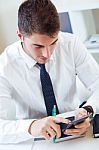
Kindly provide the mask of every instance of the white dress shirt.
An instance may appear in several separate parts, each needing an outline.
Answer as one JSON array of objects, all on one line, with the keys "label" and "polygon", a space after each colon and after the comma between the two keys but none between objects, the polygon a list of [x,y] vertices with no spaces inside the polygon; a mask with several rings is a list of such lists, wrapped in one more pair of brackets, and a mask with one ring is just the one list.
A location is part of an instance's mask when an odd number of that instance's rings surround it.
[{"label": "white dress shirt", "polygon": [[[30,124],[34,119],[38,119],[46,116],[46,110],[43,96],[41,88],[40,77],[40,69],[37,65],[35,60],[26,54],[22,48],[20,40],[6,48],[4,52],[0,55],[0,143],[16,143],[27,140],[33,137],[28,133],[28,129]],[[56,47],[49,61],[46,65],[46,68],[50,75],[52,82],[56,98],[57,103],[60,113],[63,113],[68,111],[75,110],[79,105],[79,100],[76,93],[76,73],[80,79],[87,88],[92,91],[92,96],[88,100],[87,105],[91,105],[95,111],[96,107],[99,106],[98,102],[99,96],[99,68],[97,64],[90,54],[89,54],[84,45],[80,42],[78,38],[71,34],[65,33],[60,32],[56,46]],[[11,114],[12,110],[11,103],[14,102],[15,107],[12,108],[15,109],[15,118],[11,119]]]}]

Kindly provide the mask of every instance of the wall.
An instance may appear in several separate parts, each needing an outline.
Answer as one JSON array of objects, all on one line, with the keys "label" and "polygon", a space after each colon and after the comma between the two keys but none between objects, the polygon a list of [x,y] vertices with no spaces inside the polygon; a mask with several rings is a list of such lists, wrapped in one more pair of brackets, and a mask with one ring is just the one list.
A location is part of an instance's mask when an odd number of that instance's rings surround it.
[{"label": "wall", "polygon": [[2,52],[6,46],[16,41],[17,41],[16,29],[17,27],[17,11],[18,7],[21,2],[21,0],[0,0],[0,52]]},{"label": "wall", "polygon": [[59,12],[63,12],[70,11],[73,10],[71,11],[76,10],[81,10],[93,8],[99,8],[99,0],[52,0],[52,1],[55,5],[58,11]]},{"label": "wall", "polygon": [[[92,10],[84,10],[82,11],[70,11],[69,14],[72,27],[73,33],[79,37],[82,41],[85,41],[89,36],[90,35],[97,32],[96,31],[93,15],[92,12]],[[90,25],[90,29],[89,27]]]},{"label": "wall", "polygon": [[99,9],[95,9],[94,11],[93,9],[93,14],[96,27],[96,31],[99,35]]}]

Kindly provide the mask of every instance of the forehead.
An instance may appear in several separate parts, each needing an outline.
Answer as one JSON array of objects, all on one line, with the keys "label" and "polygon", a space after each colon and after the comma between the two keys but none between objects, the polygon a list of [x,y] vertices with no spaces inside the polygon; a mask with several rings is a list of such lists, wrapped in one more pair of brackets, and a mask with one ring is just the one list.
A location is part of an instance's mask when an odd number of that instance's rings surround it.
[{"label": "forehead", "polygon": [[53,37],[51,37],[47,35],[44,35],[35,33],[33,34],[30,36],[29,36],[25,38],[31,42],[29,43],[38,44],[43,44],[41,45],[49,44],[50,45],[51,44],[58,39],[58,33],[53,35]]}]

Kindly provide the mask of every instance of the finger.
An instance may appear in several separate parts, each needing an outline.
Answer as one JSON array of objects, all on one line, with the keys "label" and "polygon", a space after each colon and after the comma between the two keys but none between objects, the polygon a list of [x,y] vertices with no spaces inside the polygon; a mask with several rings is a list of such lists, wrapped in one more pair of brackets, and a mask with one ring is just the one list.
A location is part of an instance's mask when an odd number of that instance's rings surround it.
[{"label": "finger", "polygon": [[54,122],[52,122],[51,125],[51,127],[54,132],[56,136],[56,138],[59,138],[61,135],[60,125],[59,125]]},{"label": "finger", "polygon": [[[60,125],[56,124],[56,121],[55,120],[56,117],[52,117],[52,116],[46,118],[46,120],[45,120],[45,126],[42,128],[41,132],[44,130],[44,131],[48,131],[49,132],[50,131],[50,133],[52,133],[52,135],[49,136],[53,136],[53,134],[56,135],[57,138],[59,138],[61,135]],[[49,128],[49,127],[51,127]],[[50,128],[52,128],[50,129]],[[52,130],[53,130],[53,131]],[[53,133],[54,132],[54,133]],[[42,133],[41,133],[42,134]]]},{"label": "finger", "polygon": [[64,132],[66,134],[75,135],[73,134],[78,134],[79,132],[79,130],[77,129],[69,129]]},{"label": "finger", "polygon": [[47,130],[50,136],[50,138],[52,138],[56,136],[56,134],[55,129],[54,131],[52,127],[48,127]]},{"label": "finger", "polygon": [[90,125],[89,120],[90,119],[86,119],[84,122],[77,125],[75,125],[75,129],[68,129],[63,133],[68,134],[72,134],[70,135],[75,134],[80,134],[78,135],[85,133],[88,129]]},{"label": "finger", "polygon": [[75,118],[79,118],[87,115],[87,111],[83,108],[80,108],[76,110],[75,113]]},{"label": "finger", "polygon": [[69,123],[71,121],[68,119],[66,119],[62,117],[57,117],[53,119],[55,120],[54,121],[57,123],[61,123],[59,122],[65,123]]},{"label": "finger", "polygon": [[87,119],[83,122],[76,125],[75,124],[75,128],[86,128],[90,127],[90,123],[89,118]]},{"label": "finger", "polygon": [[52,118],[54,119],[54,123],[51,124],[52,128],[55,130],[56,134],[56,138],[59,138],[61,136],[61,132],[60,125],[56,124],[58,123],[62,123],[60,122],[65,123],[69,123],[71,121],[62,117],[54,117],[56,118]]},{"label": "finger", "polygon": [[73,135],[79,135],[83,134],[87,132],[86,128],[82,128],[84,129],[69,129],[64,132],[64,134]]},{"label": "finger", "polygon": [[46,131],[42,131],[42,135],[47,139],[49,140],[50,138],[50,134]]}]

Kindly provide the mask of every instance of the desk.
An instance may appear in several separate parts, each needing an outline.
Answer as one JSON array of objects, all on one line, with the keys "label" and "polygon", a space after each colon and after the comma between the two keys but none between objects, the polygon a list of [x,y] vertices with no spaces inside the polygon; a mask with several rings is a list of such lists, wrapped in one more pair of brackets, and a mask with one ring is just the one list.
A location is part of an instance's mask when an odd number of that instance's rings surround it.
[{"label": "desk", "polygon": [[[58,143],[54,143],[51,141],[46,140],[42,141],[35,141],[35,142],[32,140],[23,142],[19,144],[10,144],[0,145],[0,150],[67,150],[65,149],[74,150],[97,150],[99,145],[99,138],[95,139],[92,135],[92,131],[91,126],[89,130],[90,131],[88,131],[86,136],[84,137],[79,138],[66,141],[63,141]],[[72,116],[74,115],[74,111],[66,113],[63,114],[58,115],[62,117],[67,117]]]},{"label": "desk", "polygon": [[30,141],[23,142],[18,144],[0,144],[0,150],[31,150],[32,148],[32,141],[34,140],[30,140]]},{"label": "desk", "polygon": [[25,142],[19,144],[7,145],[9,144],[4,145],[0,145],[0,150],[67,150],[65,149],[74,150],[97,150],[99,145],[99,138],[95,139],[92,137],[92,133],[90,132],[89,132],[86,137],[84,137],[76,139],[71,140],[58,143],[53,143],[50,141],[43,141],[33,142],[33,140]]},{"label": "desk", "polygon": [[41,141],[33,143],[32,150],[43,150],[41,149],[46,150],[67,150],[65,149],[72,150],[87,150],[85,149],[90,150],[97,150],[99,146],[99,138],[96,139],[92,137],[92,133],[89,134],[89,133],[85,136],[87,137],[84,137],[76,139],[71,140],[58,143],[53,143],[48,141],[44,142],[46,141]]}]

